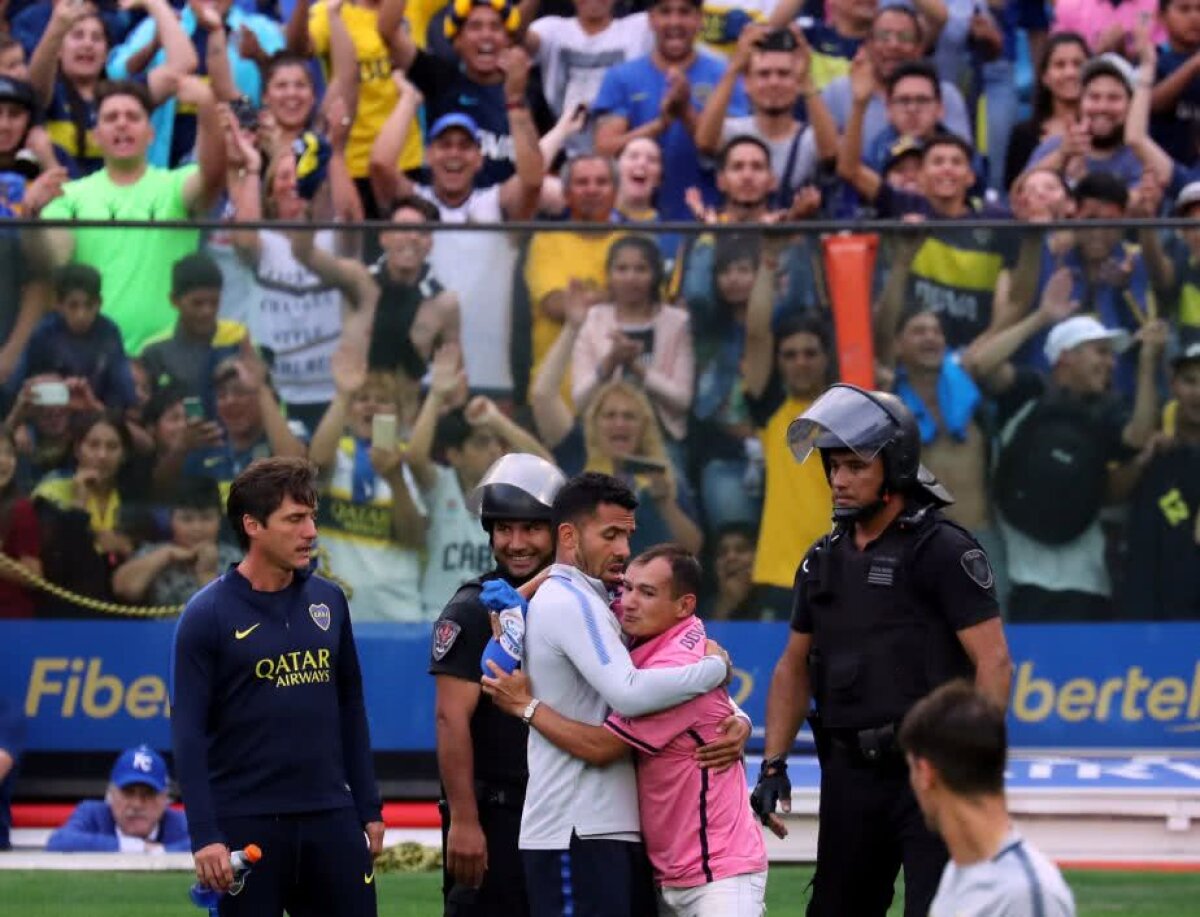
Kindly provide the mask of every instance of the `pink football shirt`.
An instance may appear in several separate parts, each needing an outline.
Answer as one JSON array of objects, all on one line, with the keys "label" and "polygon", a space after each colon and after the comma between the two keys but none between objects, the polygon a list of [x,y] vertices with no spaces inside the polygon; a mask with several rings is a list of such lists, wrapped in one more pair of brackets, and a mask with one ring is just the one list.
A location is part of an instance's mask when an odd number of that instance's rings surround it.
[{"label": "pink football shirt", "polygon": [[[697,747],[719,737],[717,726],[734,712],[726,690],[720,687],[669,710],[631,719],[612,713],[603,725],[637,751],[637,781],[642,834],[659,884],[685,888],[768,868],[760,826],[750,809],[744,765],[737,765],[719,774],[699,767],[692,756]],[[632,660],[638,668],[674,667],[693,663],[704,656],[706,634],[702,620],[692,616],[666,632],[631,649]]]}]

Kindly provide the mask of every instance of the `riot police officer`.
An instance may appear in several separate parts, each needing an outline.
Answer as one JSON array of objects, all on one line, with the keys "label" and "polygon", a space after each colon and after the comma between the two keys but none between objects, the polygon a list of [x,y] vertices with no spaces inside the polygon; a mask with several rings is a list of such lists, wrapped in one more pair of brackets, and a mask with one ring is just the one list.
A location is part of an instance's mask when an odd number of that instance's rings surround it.
[{"label": "riot police officer", "polygon": [[751,802],[764,822],[780,801],[785,812],[791,805],[785,758],[814,699],[812,722],[821,766],[818,854],[808,917],[882,917],[889,908],[899,867],[905,868],[905,917],[926,917],[948,854],[942,842],[925,824],[908,782],[906,765],[894,734],[907,709],[937,686],[958,676],[973,677],[977,686],[1002,706],[1007,704],[1011,667],[987,557],[972,536],[938,511],[953,499],[920,462],[920,434],[913,415],[897,396],[838,383],[826,391],[788,429],[789,444],[798,462],[818,449],[833,493],[833,530],[809,549],[796,574],[789,640],[774,672],[768,698],[764,762]]},{"label": "riot police officer", "polygon": [[551,504],[566,478],[554,465],[534,455],[513,452],[494,463],[468,498],[468,507],[478,514],[490,538],[496,569],[460,587],[434,624],[430,672],[436,679],[436,744],[442,791],[444,914],[448,917],[519,917],[529,913],[518,840],[527,775],[526,755],[527,727],[520,719],[507,716],[481,695],[481,656],[493,633],[489,612],[479,599],[485,581],[500,578],[515,588],[533,578],[553,560],[555,545]]}]

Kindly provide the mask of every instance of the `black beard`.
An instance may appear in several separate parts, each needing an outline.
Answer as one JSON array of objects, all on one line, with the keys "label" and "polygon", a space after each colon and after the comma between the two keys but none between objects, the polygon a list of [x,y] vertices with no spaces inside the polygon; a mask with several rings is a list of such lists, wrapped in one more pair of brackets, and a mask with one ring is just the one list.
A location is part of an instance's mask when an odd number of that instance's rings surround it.
[{"label": "black beard", "polygon": [[1124,141],[1124,126],[1121,127],[1104,136],[1098,135],[1092,135],[1092,143],[1093,147],[1100,150],[1111,151],[1123,145]]}]

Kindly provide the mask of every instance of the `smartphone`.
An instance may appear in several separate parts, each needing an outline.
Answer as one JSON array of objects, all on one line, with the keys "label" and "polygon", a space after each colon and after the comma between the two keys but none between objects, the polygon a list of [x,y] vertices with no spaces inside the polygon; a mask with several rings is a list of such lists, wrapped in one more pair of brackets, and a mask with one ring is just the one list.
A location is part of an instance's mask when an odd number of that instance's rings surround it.
[{"label": "smartphone", "polygon": [[668,470],[667,462],[647,456],[629,456],[622,460],[623,469],[635,474],[644,473],[662,473]]},{"label": "smartphone", "polygon": [[397,441],[397,419],[395,414],[374,414],[372,421],[372,446],[385,449],[394,449]]},{"label": "smartphone", "polygon": [[258,127],[259,112],[250,101],[243,96],[230,102],[230,108],[242,129],[251,132],[256,131]]},{"label": "smartphone", "polygon": [[186,420],[190,421],[195,420],[203,420],[205,416],[204,407],[201,398],[188,396],[184,398],[182,402],[184,409]]},{"label": "smartphone", "polygon": [[31,398],[34,404],[40,406],[53,406],[58,407],[67,405],[70,400],[70,393],[66,382],[58,381],[45,381],[34,384],[31,388]]}]

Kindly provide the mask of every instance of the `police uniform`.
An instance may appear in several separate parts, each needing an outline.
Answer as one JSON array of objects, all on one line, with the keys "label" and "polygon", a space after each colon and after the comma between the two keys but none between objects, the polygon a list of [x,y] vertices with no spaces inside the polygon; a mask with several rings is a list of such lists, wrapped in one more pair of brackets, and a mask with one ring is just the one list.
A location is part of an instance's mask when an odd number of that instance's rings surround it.
[{"label": "police uniform", "polygon": [[[470,722],[476,794],[480,823],[487,842],[487,867],[481,887],[476,890],[454,883],[446,867],[446,845],[450,824],[450,810],[444,797],[441,802],[443,851],[443,891],[446,917],[520,917],[528,912],[523,869],[518,850],[518,838],[528,772],[526,758],[528,727],[518,718],[504,714],[485,696],[481,696]],[[461,586],[434,624],[430,675],[447,675],[478,683],[481,676],[480,660],[492,634],[489,611],[477,598],[485,581],[502,577],[496,570]]]},{"label": "police uniform", "polygon": [[[808,670],[815,710],[811,719],[821,767],[817,868],[808,913],[811,917],[883,917],[890,905],[897,871],[905,868],[905,917],[926,917],[948,855],[942,840],[927,827],[909,783],[906,763],[895,737],[906,711],[933,689],[954,678],[974,678],[974,667],[957,634],[999,616],[992,572],[985,554],[969,532],[944,517],[938,509],[954,499],[920,463],[920,433],[912,413],[897,396],[838,383],[821,396],[788,429],[789,446],[801,463],[816,449],[830,477],[832,452],[849,451],[868,464],[882,458],[883,485],[871,501],[834,507],[834,530],[808,549],[795,577],[791,628],[800,635],[811,635]],[[764,820],[790,788],[782,760],[766,760],[751,802]],[[900,513],[863,549],[856,544],[857,527],[877,518],[895,499],[904,499]]]},{"label": "police uniform", "polygon": [[[487,696],[481,695],[470,720],[475,789],[480,825],[486,839],[487,867],[479,889],[455,883],[445,863],[451,815],[447,799],[441,799],[443,843],[443,891],[446,917],[523,917],[529,910],[523,866],[518,847],[522,811],[528,777],[527,758],[528,726],[521,720],[502,713]],[[478,516],[489,536],[495,521],[552,522],[554,497],[567,479],[556,466],[535,455],[513,452],[495,461],[466,500],[466,510]],[[490,612],[479,598],[485,581],[505,578],[498,569],[466,583],[457,590],[434,624],[429,674],[436,676],[448,675],[478,684],[482,675],[481,661],[492,634]]]},{"label": "police uniform", "polygon": [[822,768],[818,864],[809,914],[884,915],[890,903],[896,872],[905,866],[906,915],[926,915],[948,855],[943,843],[925,824],[910,787],[905,761],[895,742],[895,732],[906,711],[933,688],[956,677],[972,678],[974,669],[955,632],[998,616],[990,566],[973,537],[932,507],[924,506],[902,515],[860,552],[850,531],[840,528],[809,550],[797,573],[791,627],[814,638],[810,666]]}]

